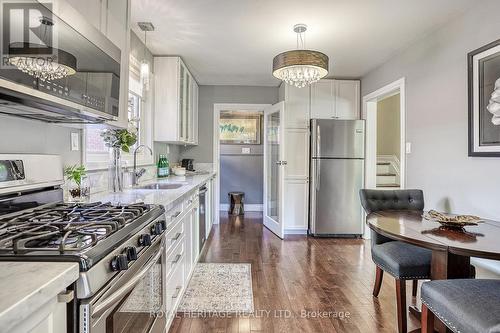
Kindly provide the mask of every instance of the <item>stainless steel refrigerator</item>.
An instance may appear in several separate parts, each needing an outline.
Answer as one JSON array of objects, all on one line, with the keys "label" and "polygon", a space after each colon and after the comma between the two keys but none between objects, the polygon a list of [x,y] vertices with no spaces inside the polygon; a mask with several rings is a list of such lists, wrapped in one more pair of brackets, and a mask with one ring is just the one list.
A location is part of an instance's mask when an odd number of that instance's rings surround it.
[{"label": "stainless steel refrigerator", "polygon": [[310,196],[310,208],[309,233],[315,236],[334,236],[341,237],[358,236],[363,233],[362,209],[359,196],[359,191],[364,185],[365,131],[365,120],[345,120],[311,119]]}]

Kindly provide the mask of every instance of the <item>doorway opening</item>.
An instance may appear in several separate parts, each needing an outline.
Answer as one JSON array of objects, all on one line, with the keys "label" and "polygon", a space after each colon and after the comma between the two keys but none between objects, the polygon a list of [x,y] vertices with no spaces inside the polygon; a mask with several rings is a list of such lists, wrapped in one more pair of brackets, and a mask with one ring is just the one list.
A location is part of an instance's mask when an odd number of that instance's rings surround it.
[{"label": "doorway opening", "polygon": [[264,170],[263,159],[263,113],[268,104],[214,104],[214,135],[213,158],[216,175],[214,190],[215,212],[215,221],[219,222],[220,212],[229,210],[230,205],[228,192],[245,192],[244,207],[245,212],[263,210],[263,174]]},{"label": "doorway opening", "polygon": [[363,117],[366,121],[366,151],[365,184],[365,188],[391,189],[404,188],[406,177],[405,171],[406,161],[405,111],[405,79],[402,78],[377,90],[363,97]]}]

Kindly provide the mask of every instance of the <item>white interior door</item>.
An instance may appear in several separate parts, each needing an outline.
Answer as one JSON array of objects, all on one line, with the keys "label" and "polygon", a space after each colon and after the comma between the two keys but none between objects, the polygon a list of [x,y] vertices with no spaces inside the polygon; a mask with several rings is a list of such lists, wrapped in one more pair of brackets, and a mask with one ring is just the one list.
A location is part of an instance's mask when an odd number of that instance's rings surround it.
[{"label": "white interior door", "polygon": [[284,168],[286,164],[284,144],[285,128],[285,106],[284,102],[280,102],[265,109],[264,116],[264,225],[280,238],[284,238],[284,182]]}]

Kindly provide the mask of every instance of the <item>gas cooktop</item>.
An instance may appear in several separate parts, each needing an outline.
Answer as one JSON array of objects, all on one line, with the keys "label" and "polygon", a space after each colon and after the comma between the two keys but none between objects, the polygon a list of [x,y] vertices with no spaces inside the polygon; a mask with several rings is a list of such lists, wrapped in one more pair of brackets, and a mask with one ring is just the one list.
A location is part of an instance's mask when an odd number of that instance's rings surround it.
[{"label": "gas cooktop", "polygon": [[[9,256],[26,259],[40,258],[51,256],[50,260],[70,260],[80,261],[82,270],[86,270],[94,263],[103,257],[147,223],[163,213],[163,207],[141,203],[126,205],[114,205],[110,203],[97,202],[89,204],[54,204],[23,211],[18,213],[0,217],[0,256]],[[62,259],[56,259],[52,256],[58,256]],[[162,228],[161,224],[157,228]]]}]

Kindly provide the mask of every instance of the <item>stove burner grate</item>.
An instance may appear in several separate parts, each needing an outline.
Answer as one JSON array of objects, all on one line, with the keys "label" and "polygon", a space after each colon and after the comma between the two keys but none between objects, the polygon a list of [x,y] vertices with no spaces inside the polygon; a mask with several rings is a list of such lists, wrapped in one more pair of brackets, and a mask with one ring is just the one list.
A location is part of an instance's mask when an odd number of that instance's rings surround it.
[{"label": "stove burner grate", "polygon": [[54,252],[62,254],[80,252],[93,246],[145,213],[150,210],[150,206],[142,203],[127,205],[113,205],[109,203],[98,202],[90,204],[58,204],[20,213],[10,218],[0,218],[0,253],[9,253],[22,254],[34,251]]}]

